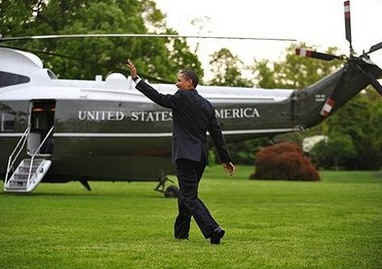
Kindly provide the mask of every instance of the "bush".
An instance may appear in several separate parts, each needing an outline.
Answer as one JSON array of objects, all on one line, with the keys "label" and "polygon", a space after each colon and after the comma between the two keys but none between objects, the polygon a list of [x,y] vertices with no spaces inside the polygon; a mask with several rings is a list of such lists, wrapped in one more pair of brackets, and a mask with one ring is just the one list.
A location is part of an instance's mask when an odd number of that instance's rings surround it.
[{"label": "bush", "polygon": [[333,168],[336,170],[347,168],[345,169],[351,169],[353,163],[357,156],[356,150],[352,140],[350,136],[344,135],[337,135],[335,136],[329,137],[328,141],[322,141],[315,145],[311,151],[310,155],[313,161],[317,166],[329,169]]},{"label": "bush", "polygon": [[256,154],[256,172],[250,176],[250,179],[284,179],[291,180],[314,181],[320,180],[319,174],[308,158],[303,155],[303,151],[296,143],[285,142],[263,148],[263,149]]},{"label": "bush", "polygon": [[240,141],[242,142],[237,141],[233,143],[228,144],[228,148],[232,159],[235,164],[247,165],[251,165],[254,163],[255,159],[255,153],[259,151],[262,147],[267,146],[270,144],[269,138],[267,137],[259,137],[261,138],[257,138],[245,141]]}]

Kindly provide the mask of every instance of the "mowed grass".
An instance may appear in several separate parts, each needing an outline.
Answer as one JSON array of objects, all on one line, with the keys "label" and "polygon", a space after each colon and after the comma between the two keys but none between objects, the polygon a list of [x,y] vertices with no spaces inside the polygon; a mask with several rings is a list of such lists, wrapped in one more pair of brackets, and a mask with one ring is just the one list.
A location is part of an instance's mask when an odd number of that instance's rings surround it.
[{"label": "mowed grass", "polygon": [[176,200],[163,198],[159,193],[152,191],[155,183],[91,182],[93,191],[88,192],[77,182],[62,184],[42,184],[31,194],[11,194],[0,192],[0,268],[348,268],[382,268],[382,174],[374,172],[321,172],[322,182],[255,181],[247,180],[253,168],[244,166],[239,167],[237,175],[232,178],[224,174],[219,166],[206,169],[200,188],[200,195],[220,224],[227,230],[221,245],[212,245],[204,239],[193,220],[189,241],[180,241],[173,239],[173,223],[177,210]]}]

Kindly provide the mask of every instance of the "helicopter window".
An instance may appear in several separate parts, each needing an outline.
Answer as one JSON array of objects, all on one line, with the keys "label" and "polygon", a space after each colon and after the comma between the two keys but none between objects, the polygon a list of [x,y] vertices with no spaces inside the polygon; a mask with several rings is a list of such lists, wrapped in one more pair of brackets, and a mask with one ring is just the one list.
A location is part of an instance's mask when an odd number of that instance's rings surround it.
[{"label": "helicopter window", "polygon": [[30,80],[30,78],[22,75],[0,71],[0,88],[3,87],[20,84],[29,82]]},{"label": "helicopter window", "polygon": [[3,132],[14,131],[15,129],[15,114],[7,113],[2,113],[0,117],[1,122],[0,127],[0,131]]},{"label": "helicopter window", "polygon": [[50,78],[53,79],[57,79],[57,77],[51,70],[47,69],[47,73]]}]

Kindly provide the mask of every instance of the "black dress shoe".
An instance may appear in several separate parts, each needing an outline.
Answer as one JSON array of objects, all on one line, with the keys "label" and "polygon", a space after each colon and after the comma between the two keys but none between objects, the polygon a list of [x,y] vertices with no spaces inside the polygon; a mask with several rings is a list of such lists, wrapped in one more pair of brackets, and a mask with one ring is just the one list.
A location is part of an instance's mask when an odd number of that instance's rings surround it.
[{"label": "black dress shoe", "polygon": [[211,244],[220,244],[221,237],[222,239],[225,233],[225,231],[220,227],[216,227],[218,228],[215,228],[211,235],[210,240]]}]

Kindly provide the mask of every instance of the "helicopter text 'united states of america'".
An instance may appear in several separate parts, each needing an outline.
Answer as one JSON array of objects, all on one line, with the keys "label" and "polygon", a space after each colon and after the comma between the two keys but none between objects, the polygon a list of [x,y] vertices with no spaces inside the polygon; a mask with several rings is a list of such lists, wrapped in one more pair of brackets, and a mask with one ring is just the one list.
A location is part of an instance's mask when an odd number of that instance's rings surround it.
[{"label": "helicopter text 'united states of america'", "polygon": [[[84,110],[79,110],[78,113],[78,119],[84,121],[84,120],[91,121],[119,121],[126,120],[147,122],[164,121],[168,121],[172,120],[172,111],[133,111],[129,112],[119,111],[102,111],[94,110],[90,111]],[[245,108],[236,108],[216,109],[215,112],[217,118],[224,119],[257,118],[261,118],[259,111],[255,108],[247,107]]]}]

